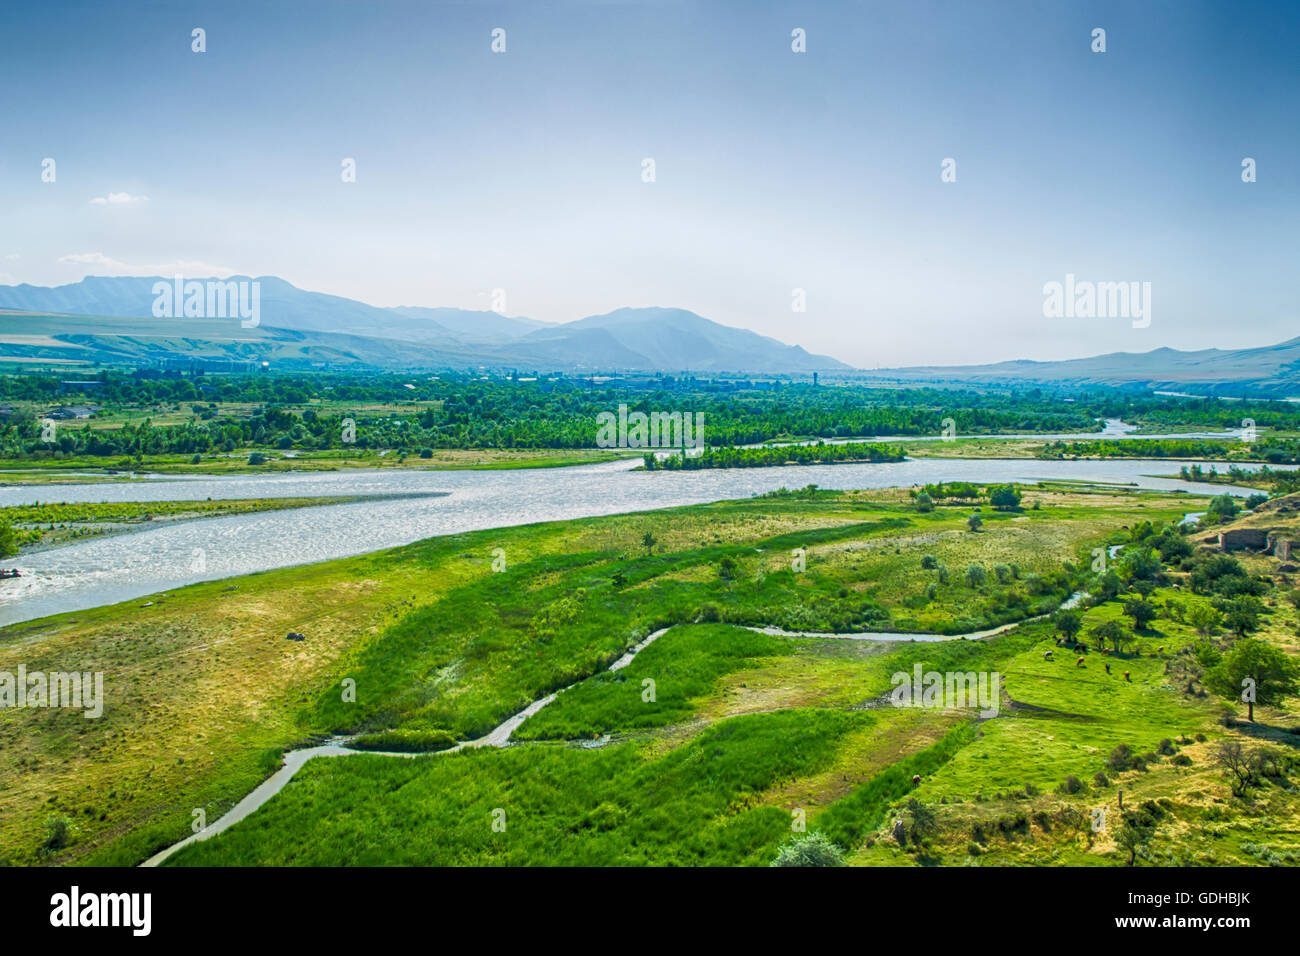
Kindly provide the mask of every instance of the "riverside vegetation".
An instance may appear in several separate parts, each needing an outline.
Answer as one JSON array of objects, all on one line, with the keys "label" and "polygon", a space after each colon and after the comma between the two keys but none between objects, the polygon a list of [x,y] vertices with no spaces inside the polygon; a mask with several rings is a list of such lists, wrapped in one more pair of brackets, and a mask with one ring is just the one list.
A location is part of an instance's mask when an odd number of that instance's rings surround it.
[{"label": "riverside vegetation", "polygon": [[[1290,402],[1263,400],[1226,404],[1213,399],[1179,399],[1110,390],[1075,393],[1038,389],[1011,391],[924,388],[824,387],[787,381],[724,381],[663,377],[637,385],[538,374],[484,379],[458,372],[419,376],[261,373],[162,378],[105,369],[67,393],[56,376],[41,373],[0,375],[0,467],[36,472],[67,467],[192,472],[378,467],[524,467],[610,460],[618,453],[595,448],[597,415],[626,403],[633,412],[684,408],[703,415],[707,443],[724,448],[775,441],[912,436],[958,435],[941,448],[944,455],[1080,456],[1137,454],[1122,442],[1045,445],[992,440],[985,445],[970,435],[1100,431],[1103,420],[1121,418],[1142,429],[1237,428],[1248,417],[1265,431],[1263,461],[1295,461],[1300,409]],[[1183,442],[1177,446],[1207,457],[1248,457],[1248,452],[1217,442]],[[44,422],[64,403],[84,404],[89,418],[60,420],[52,435]],[[1153,442],[1143,455],[1173,456],[1178,448]]]},{"label": "riverside vegetation", "polygon": [[[375,754],[309,762],[271,802],[218,837],[183,848],[168,864],[768,864],[775,860],[895,865],[981,863],[1264,863],[1295,858],[1297,719],[1285,669],[1300,641],[1288,585],[1266,559],[1203,555],[1176,527],[1185,512],[1208,510],[1208,498],[1104,488],[946,486],[930,493],[788,491],[740,501],[448,536],[376,554],[186,587],[137,602],[29,622],[0,631],[0,668],[104,670],[106,711],[97,722],[56,710],[0,710],[0,853],[10,862],[133,864],[188,834],[197,808],[212,822],[272,771],[284,750],[348,733],[381,750],[434,751],[477,736],[545,694],[569,687],[517,730],[512,747],[429,754],[409,761]],[[919,664],[930,671],[999,671],[1006,696],[999,717],[981,722],[971,710],[888,707],[891,675]],[[809,632],[896,631],[956,634],[1015,621],[1029,622],[989,640],[891,643],[756,633],[751,625]],[[1281,673],[1252,712],[1223,692],[1255,644],[1282,654]],[[663,626],[672,628],[617,673],[605,668],[632,645]],[[1081,586],[1096,596],[1090,607],[1037,620]],[[1118,546],[1115,562],[1095,573],[1096,554]],[[355,703],[339,693],[346,678],[355,681]],[[1100,831],[1091,827],[1095,809],[1110,813]]]}]

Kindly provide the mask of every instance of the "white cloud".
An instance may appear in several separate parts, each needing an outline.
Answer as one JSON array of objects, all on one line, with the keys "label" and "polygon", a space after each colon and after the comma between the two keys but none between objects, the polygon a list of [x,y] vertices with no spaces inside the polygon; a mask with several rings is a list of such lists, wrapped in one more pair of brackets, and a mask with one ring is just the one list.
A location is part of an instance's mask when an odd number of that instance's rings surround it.
[{"label": "white cloud", "polygon": [[200,261],[185,260],[159,264],[146,264],[134,265],[111,258],[99,252],[62,255],[58,262],[75,264],[94,267],[93,272],[88,270],[86,274],[129,276],[178,275],[196,277],[224,277],[234,274],[236,270]]},{"label": "white cloud", "polygon": [[106,205],[110,205],[127,204],[144,201],[148,201],[148,197],[142,195],[134,196],[127,192],[111,192],[105,197],[95,197],[90,200],[91,204]]}]

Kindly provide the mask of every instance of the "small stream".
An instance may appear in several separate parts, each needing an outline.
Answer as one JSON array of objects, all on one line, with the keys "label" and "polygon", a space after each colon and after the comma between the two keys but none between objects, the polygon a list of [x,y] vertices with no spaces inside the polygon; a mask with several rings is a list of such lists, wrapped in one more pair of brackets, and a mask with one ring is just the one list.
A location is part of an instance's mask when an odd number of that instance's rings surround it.
[{"label": "small stream", "polygon": [[[388,752],[354,749],[346,746],[354,737],[336,738],[329,743],[290,751],[284,755],[282,767],[245,797],[213,824],[157,853],[141,865],[147,867],[157,867],[184,846],[215,836],[249,816],[284,788],[303,765],[313,758],[365,755],[405,758],[434,757],[471,748],[508,746],[512,735],[526,720],[554,701],[559,695],[588,678],[582,678],[531,703],[483,736],[441,751],[429,753]],[[891,642],[911,641],[932,642],[987,639],[1010,631],[1023,625],[1051,617],[1049,613],[985,630],[954,635],[888,632],[839,633],[817,632],[793,632],[771,627],[749,626],[749,630],[776,636]],[[613,672],[627,667],[640,652],[672,629],[663,628],[650,634],[611,664],[607,670]],[[1068,609],[1077,606],[1087,595],[1083,592],[1075,592],[1057,609]]]},{"label": "small stream", "polygon": [[[417,757],[434,757],[471,748],[507,746],[513,733],[525,721],[556,699],[558,695],[587,678],[583,678],[530,704],[482,737],[460,743],[446,750],[428,753],[389,752],[353,749],[346,745],[355,737],[339,737],[326,744],[289,751],[283,756],[283,766],[211,825],[157,853],[140,865],[155,868],[187,844],[211,838],[250,815],[283,789],[303,765],[313,758],[364,755],[395,757],[410,759]],[[650,634],[611,664],[608,670],[612,672],[627,667],[638,654],[671,628],[664,628]]]}]

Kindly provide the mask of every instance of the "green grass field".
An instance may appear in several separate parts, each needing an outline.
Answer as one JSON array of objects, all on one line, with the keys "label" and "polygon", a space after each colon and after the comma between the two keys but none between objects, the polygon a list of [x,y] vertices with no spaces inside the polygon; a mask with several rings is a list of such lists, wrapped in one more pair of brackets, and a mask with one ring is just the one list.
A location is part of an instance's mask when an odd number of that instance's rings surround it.
[{"label": "green grass field", "polygon": [[[514,746],[401,759],[370,754],[308,763],[281,794],[228,832],[180,851],[171,863],[767,864],[800,820],[834,838],[853,864],[1124,863],[1111,831],[1090,829],[1093,810],[1107,807],[1119,828],[1118,789],[1129,804],[1169,801],[1144,862],[1258,863],[1295,848],[1295,788],[1272,782],[1239,800],[1209,758],[1215,742],[1229,736],[1294,749],[1294,712],[1257,707],[1258,728],[1224,727],[1222,701],[1185,691],[1193,629],[1162,616],[1120,655],[1090,652],[1080,668],[1043,620],[984,641],[878,643],[762,635],[741,626],[767,624],[808,631],[896,630],[953,633],[1026,618],[1054,606],[1082,580],[1092,548],[1123,541],[1140,521],[1175,521],[1204,500],[1119,489],[1028,488],[1020,512],[983,511],[983,530],[968,531],[969,504],[919,514],[899,490],[773,497],[436,538],[391,551],[176,590],[145,611],[136,602],[19,625],[0,631],[0,667],[104,669],[108,702],[102,721],[58,711],[0,711],[0,850],[10,863],[135,863],[187,834],[195,807],[213,821],[270,772],[282,751],[338,732],[379,734],[378,739],[473,739],[547,693],[570,687],[517,730]],[[924,669],[1002,674],[1001,713],[987,721],[962,708],[890,707],[891,674]],[[1095,784],[1115,746],[1151,754],[1168,738],[1177,751]],[[900,847],[889,832],[914,797],[934,816],[923,838]],[[1262,633],[1295,654],[1296,612],[1274,600]],[[605,672],[613,660],[652,631],[672,628],[619,673]],[[1119,612],[1112,601],[1086,611],[1085,631]],[[48,847],[50,822],[71,822],[65,845]],[[978,585],[965,579],[971,563],[989,570]],[[1087,789],[1055,792],[1073,774]],[[345,678],[355,681],[355,703],[339,692]],[[506,570],[492,571],[496,548],[505,550]]]}]

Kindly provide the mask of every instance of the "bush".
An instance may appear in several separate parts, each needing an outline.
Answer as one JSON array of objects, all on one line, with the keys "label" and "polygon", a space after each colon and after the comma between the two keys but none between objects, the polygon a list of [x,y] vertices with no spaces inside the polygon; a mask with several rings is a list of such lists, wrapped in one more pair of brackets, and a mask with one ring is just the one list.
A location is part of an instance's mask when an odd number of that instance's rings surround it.
[{"label": "bush", "polygon": [[65,816],[51,816],[47,819],[46,828],[46,837],[40,848],[40,855],[45,856],[51,856],[68,846],[71,842],[72,822]]},{"label": "bush", "polygon": [[1068,775],[1059,788],[1061,793],[1072,795],[1082,792],[1086,787],[1080,779],[1073,775]]},{"label": "bush", "polygon": [[419,454],[420,459],[431,459],[433,456],[433,452],[432,448],[426,448],[428,447],[420,449]]},{"label": "bush", "polygon": [[1096,786],[1104,788],[1109,786],[1110,782],[1105,773],[1099,771],[1094,777],[1094,783]]},{"label": "bush", "polygon": [[249,456],[247,463],[255,466],[264,464],[267,460],[265,455],[259,452],[252,452]]},{"label": "bush", "polygon": [[922,569],[931,570],[938,568],[938,560],[934,555],[928,554],[921,558],[921,565]]},{"label": "bush", "polygon": [[452,734],[444,730],[423,731],[391,730],[363,735],[352,741],[349,746],[354,749],[360,750],[411,753],[434,752],[448,749],[456,745],[457,741]]},{"label": "bush", "polygon": [[1136,768],[1142,759],[1133,752],[1132,748],[1125,744],[1119,744],[1111,753],[1107,759],[1106,766],[1113,771],[1120,772]]},{"label": "bush", "polygon": [[989,502],[996,510],[1013,510],[1019,507],[1021,500],[1021,496],[1015,486],[1010,484],[992,486],[989,491]]},{"label": "bush", "polygon": [[796,837],[784,844],[770,865],[776,867],[826,867],[841,866],[843,862],[843,854],[840,848],[821,833],[814,832],[803,837]]}]

